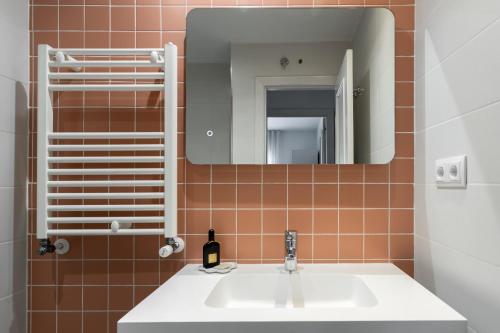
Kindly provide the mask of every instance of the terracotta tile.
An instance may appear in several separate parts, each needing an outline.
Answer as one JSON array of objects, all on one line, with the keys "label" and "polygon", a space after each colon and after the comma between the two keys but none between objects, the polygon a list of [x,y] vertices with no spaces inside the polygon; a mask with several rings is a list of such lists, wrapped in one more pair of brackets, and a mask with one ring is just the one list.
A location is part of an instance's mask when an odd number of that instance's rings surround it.
[{"label": "terracotta tile", "polygon": [[410,56],[414,55],[414,32],[412,31],[398,31],[397,30],[395,39],[396,45],[396,56]]},{"label": "terracotta tile", "polygon": [[319,6],[338,6],[339,2],[339,0],[316,0],[315,4]]},{"label": "terracotta tile", "polygon": [[186,29],[186,9],[183,7],[177,7],[171,6],[173,7],[162,7],[162,21],[163,19],[162,26],[163,30],[178,31],[182,31]]},{"label": "terracotta tile", "polygon": [[334,184],[314,184],[314,208],[336,208],[338,205],[338,185]]},{"label": "terracotta tile", "polygon": [[57,6],[36,6],[32,8],[33,26],[33,30],[58,30],[58,10]]},{"label": "terracotta tile", "polygon": [[413,133],[396,133],[396,140],[395,149],[396,157],[412,158],[414,155],[414,138]]},{"label": "terracotta tile", "polygon": [[339,5],[345,5],[356,6],[360,6],[364,5],[364,0],[339,0]]},{"label": "terracotta tile", "polygon": [[237,184],[237,208],[261,208],[261,184]]},{"label": "terracotta tile", "polygon": [[263,0],[262,6],[263,4],[264,8],[266,6],[285,6],[287,5],[287,1],[285,0]]},{"label": "terracotta tile", "polygon": [[238,3],[239,6],[260,6],[261,2],[258,0],[239,0]]},{"label": "terracotta tile", "polygon": [[392,0],[391,4],[394,5],[413,5],[415,4],[415,0]]},{"label": "terracotta tile", "polygon": [[79,261],[67,260],[69,261],[59,261],[58,266],[58,285],[78,285],[82,283],[82,262],[78,260]]},{"label": "terracotta tile", "polygon": [[332,233],[338,233],[338,209],[332,209],[330,210],[314,210],[314,220],[313,233],[317,234]]},{"label": "terracotta tile", "polygon": [[109,262],[109,285],[131,285],[133,282],[133,260],[113,260]]},{"label": "terracotta tile", "polygon": [[31,285],[56,285],[56,261],[50,260],[46,260],[40,261],[34,260],[29,263],[31,266]]},{"label": "terracotta tile", "polygon": [[202,250],[203,244],[205,244],[208,240],[207,236],[203,235],[204,236],[196,235],[187,235],[185,240],[186,246],[185,254],[187,259],[202,259]]},{"label": "terracotta tile", "polygon": [[263,168],[263,182],[266,183],[286,183],[287,179],[287,169],[286,165],[265,165],[261,168]]},{"label": "terracotta tile", "polygon": [[236,166],[234,165],[212,165],[212,183],[234,183],[236,180]]},{"label": "terracotta tile", "polygon": [[388,259],[388,244],[389,240],[388,235],[366,235],[364,238],[365,259]]},{"label": "terracotta tile", "polygon": [[109,14],[109,7],[105,6],[94,7],[92,6],[85,6],[85,30],[102,30],[106,31],[110,29]]},{"label": "terracotta tile", "polygon": [[390,172],[391,176],[391,182],[396,183],[413,183],[414,171],[414,159],[396,159],[391,162],[391,168]]},{"label": "terracotta tile", "polygon": [[157,286],[159,283],[159,274],[160,272],[159,261],[155,260],[135,260],[134,284],[143,285],[150,285]]},{"label": "terracotta tile", "polygon": [[102,259],[106,258],[108,250],[108,239],[105,237],[83,237],[83,257],[86,259]]},{"label": "terracotta tile", "polygon": [[115,311],[111,312],[108,312],[108,325],[107,332],[117,332],[117,322],[128,312],[126,311],[121,312]]},{"label": "terracotta tile", "polygon": [[414,214],[413,210],[404,209],[404,210],[392,209],[390,213],[391,222],[390,225],[390,233],[413,233],[414,219]]},{"label": "terracotta tile", "polygon": [[178,48],[178,56],[184,56],[185,33],[185,32],[186,31],[167,31],[162,33],[162,44],[167,44],[165,43],[171,42],[175,44]]},{"label": "terracotta tile", "polygon": [[83,333],[87,333],[106,332],[107,330],[107,312],[83,312]]},{"label": "terracotta tile", "polygon": [[94,260],[90,261],[83,261],[83,285],[103,285],[108,283],[108,264],[107,260]]},{"label": "terracotta tile", "polygon": [[363,208],[363,184],[339,184],[339,208]]},{"label": "terracotta tile", "polygon": [[263,259],[280,259],[284,258],[284,235],[263,235],[263,241],[262,245],[263,249],[263,254],[262,252]]},{"label": "terracotta tile", "polygon": [[388,182],[389,178],[389,167],[386,163],[382,165],[366,165],[365,168],[365,182],[368,183],[384,183]]},{"label": "terracotta tile", "polygon": [[288,184],[288,208],[312,208],[312,185],[308,184]]},{"label": "terracotta tile", "polygon": [[155,286],[134,286],[134,305],[138,304],[139,303],[152,293],[157,287]]},{"label": "terracotta tile", "polygon": [[110,131],[115,132],[121,132],[134,131],[135,127],[135,113],[133,109],[111,108],[109,112],[109,125]]},{"label": "terracotta tile", "polygon": [[83,310],[106,310],[108,301],[108,286],[83,286]]},{"label": "terracotta tile", "polygon": [[363,182],[363,174],[364,166],[359,164],[355,164],[357,165],[339,165],[339,174],[340,182],[343,183],[359,183]]},{"label": "terracotta tile", "polygon": [[389,188],[388,184],[365,184],[365,199],[364,208],[385,208],[389,207]]},{"label": "terracotta tile", "polygon": [[237,259],[261,259],[261,236],[249,235],[237,235]]},{"label": "terracotta tile", "polygon": [[395,17],[395,24],[396,30],[413,30],[415,26],[415,10],[414,6],[391,6],[390,8],[393,13]]},{"label": "terracotta tile", "polygon": [[237,0],[213,0],[212,5],[213,7],[222,6],[236,6],[237,4]]},{"label": "terracotta tile", "polygon": [[395,126],[396,132],[413,132],[414,130],[414,112],[413,108],[396,108]]},{"label": "terracotta tile", "polygon": [[339,211],[339,233],[343,234],[350,233],[363,233],[363,210],[359,209],[355,209],[343,210],[343,209]]},{"label": "terracotta tile", "polygon": [[[135,259],[158,259],[158,250],[160,247],[160,236],[134,236],[137,246],[135,246],[134,250]],[[162,238],[163,241],[163,237]]]},{"label": "terracotta tile", "polygon": [[210,202],[210,185],[206,184],[186,184],[186,192],[187,208],[209,208]]},{"label": "terracotta tile", "polygon": [[286,227],[287,215],[286,210],[263,210],[263,233],[266,234],[276,233],[279,234],[284,233]]},{"label": "terracotta tile", "polygon": [[363,259],[363,236],[351,235],[341,235],[339,238],[339,259]]},{"label": "terracotta tile", "polygon": [[237,234],[261,234],[261,210],[237,210]]},{"label": "terracotta tile", "polygon": [[364,231],[368,234],[373,233],[388,233],[389,225],[389,211],[386,209],[379,209],[375,210],[365,210],[364,215],[365,213],[365,227]]},{"label": "terracotta tile", "polygon": [[167,259],[165,260],[161,260],[160,263],[160,278],[161,282],[159,283],[163,283],[166,281],[178,271],[183,268],[185,264],[185,260],[175,260]]},{"label": "terracotta tile", "polygon": [[412,277],[414,276],[414,261],[412,260],[393,260],[392,262],[399,268],[405,272],[407,274]]},{"label": "terracotta tile", "polygon": [[414,255],[414,248],[413,235],[390,235],[390,255],[391,259],[412,259]]},{"label": "terracotta tile", "polygon": [[31,332],[33,333],[56,332],[56,326],[57,328],[56,319],[56,311],[52,312],[30,312],[31,322]]},{"label": "terracotta tile", "polygon": [[206,233],[208,229],[210,229],[210,210],[188,210],[186,213],[186,232],[189,234],[202,234]]},{"label": "terracotta tile", "polygon": [[262,167],[257,165],[237,165],[237,182],[240,183],[260,183],[261,181],[262,171]]},{"label": "terracotta tile", "polygon": [[31,309],[33,310],[54,311],[56,308],[56,286],[31,286]]},{"label": "terracotta tile", "polygon": [[187,160],[186,167],[186,181],[189,183],[209,183],[210,181],[210,166],[208,165],[200,165],[192,164],[188,161]]},{"label": "terracotta tile", "polygon": [[299,262],[303,262],[308,259],[312,259],[312,236],[310,235],[303,235],[299,234],[297,240],[297,254]]},{"label": "terracotta tile", "polygon": [[109,310],[121,310],[128,311],[133,305],[133,287],[129,286],[109,286]]},{"label": "terracotta tile", "polygon": [[300,234],[308,234],[312,233],[312,210],[288,210],[288,230],[296,230]]},{"label": "terracotta tile", "polygon": [[82,295],[81,286],[59,286],[57,292],[58,292],[57,299],[58,310],[81,310],[82,304]]},{"label": "terracotta tile", "polygon": [[[163,47],[162,43],[161,32],[159,31],[137,31],[136,36],[137,48],[161,48]],[[183,70],[179,71],[179,75],[183,74]],[[179,61],[179,64],[182,64],[184,62]]]},{"label": "terracotta tile", "polygon": [[133,31],[135,28],[135,15],[133,7],[111,7],[111,29],[114,31]]},{"label": "terracotta tile", "polygon": [[413,81],[414,79],[414,58],[412,57],[396,57],[396,63],[395,67],[396,77],[396,81]]},{"label": "terracotta tile", "polygon": [[236,185],[230,184],[212,184],[212,208],[235,208],[236,204]]},{"label": "terracotta tile", "polygon": [[315,165],[313,166],[314,178],[314,182],[319,183],[337,183],[338,181],[338,166],[336,165]]},{"label": "terracotta tile", "polygon": [[220,256],[221,254],[221,260],[235,260],[236,258],[236,235],[221,235],[217,236],[216,234],[216,240],[220,243],[221,251]]},{"label": "terracotta tile", "polygon": [[147,30],[151,31],[156,30],[160,30],[161,26],[160,13],[161,15],[160,7],[136,7],[136,19],[137,25],[136,30]]},{"label": "terracotta tile", "polygon": [[314,247],[313,251],[314,259],[338,259],[338,239],[337,235],[314,235]]},{"label": "terracotta tile", "polygon": [[[111,47],[114,48],[134,48],[135,46],[135,34],[134,32],[126,31],[113,31],[111,34]],[[114,92],[110,94],[113,95],[122,95],[118,92]],[[121,94],[128,95],[133,95],[126,92],[125,92]],[[112,99],[111,104],[112,105],[116,105]],[[133,101],[132,104],[134,104]]]},{"label": "terracotta tile", "polygon": [[397,82],[396,85],[396,106],[413,106],[414,104],[414,84],[410,82]]},{"label": "terracotta tile", "polygon": [[390,200],[391,208],[413,208],[413,184],[390,184]]},{"label": "terracotta tile", "polygon": [[390,4],[390,0],[365,0],[365,4],[368,6],[381,5],[388,5]]},{"label": "terracotta tile", "polygon": [[286,208],[287,194],[287,188],[286,184],[263,184],[263,208]]},{"label": "terracotta tile", "polygon": [[288,182],[291,183],[311,183],[312,181],[312,166],[310,165],[288,165]]},{"label": "terracotta tile", "polygon": [[83,7],[75,6],[59,6],[59,20],[60,18],[59,27],[60,30],[83,30]]},{"label": "terracotta tile", "polygon": [[133,247],[130,245],[134,242],[133,237],[129,236],[123,236],[119,237],[109,237],[109,257],[115,259],[133,259]]},{"label": "terracotta tile", "polygon": [[222,234],[232,234],[236,233],[236,210],[222,210],[220,211],[211,211],[212,217],[212,224],[217,233]]}]

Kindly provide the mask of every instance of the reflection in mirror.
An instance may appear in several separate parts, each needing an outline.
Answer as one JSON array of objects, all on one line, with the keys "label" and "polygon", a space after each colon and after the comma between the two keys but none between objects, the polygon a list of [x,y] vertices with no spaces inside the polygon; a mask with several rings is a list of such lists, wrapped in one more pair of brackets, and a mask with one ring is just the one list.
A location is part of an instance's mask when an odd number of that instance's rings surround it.
[{"label": "reflection in mirror", "polygon": [[296,8],[292,9],[272,8],[199,8],[191,11],[188,17],[186,43],[186,153],[189,160],[196,164],[350,164],[355,163],[378,164],[388,163],[394,156],[394,18],[390,11],[380,8]]}]

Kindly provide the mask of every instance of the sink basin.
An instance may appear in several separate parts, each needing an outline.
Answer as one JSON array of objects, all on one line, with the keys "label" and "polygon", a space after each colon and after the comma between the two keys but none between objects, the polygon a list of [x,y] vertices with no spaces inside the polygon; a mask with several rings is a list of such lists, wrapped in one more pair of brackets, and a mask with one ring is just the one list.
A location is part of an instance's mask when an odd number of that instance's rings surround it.
[{"label": "sink basin", "polygon": [[274,274],[249,274],[229,275],[222,278],[216,285],[205,301],[206,306],[218,308],[325,308],[350,307],[367,307],[376,305],[377,301],[374,295],[360,278],[351,274],[314,274],[303,272],[290,273],[277,270]]},{"label": "sink basin", "polygon": [[364,264],[301,264],[297,273],[284,272],[282,264],[241,264],[228,274],[207,274],[199,270],[199,264],[188,264],[118,321],[118,333],[191,333],[195,332],[214,333],[245,333],[268,332],[278,333],[295,332],[320,333],[343,332],[370,333],[467,333],[467,320],[392,264],[384,263]]}]

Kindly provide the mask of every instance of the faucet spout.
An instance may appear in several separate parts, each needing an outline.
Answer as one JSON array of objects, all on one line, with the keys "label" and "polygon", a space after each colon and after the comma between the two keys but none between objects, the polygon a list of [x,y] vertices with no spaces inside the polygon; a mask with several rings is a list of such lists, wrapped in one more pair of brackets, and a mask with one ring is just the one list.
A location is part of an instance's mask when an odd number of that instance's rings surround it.
[{"label": "faucet spout", "polygon": [[297,271],[297,257],[296,253],[297,247],[297,231],[291,230],[286,230],[285,233],[285,270],[290,272]]}]

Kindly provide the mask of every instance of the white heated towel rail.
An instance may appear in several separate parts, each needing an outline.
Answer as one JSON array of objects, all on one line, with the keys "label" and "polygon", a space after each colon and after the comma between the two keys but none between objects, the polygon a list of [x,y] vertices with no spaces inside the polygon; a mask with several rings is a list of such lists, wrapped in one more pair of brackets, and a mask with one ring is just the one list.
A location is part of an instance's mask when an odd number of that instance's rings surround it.
[{"label": "white heated towel rail", "polygon": [[[177,47],[170,42],[162,49],[56,49],[46,45],[38,45],[38,107],[37,154],[37,237],[40,241],[40,254],[57,251],[57,244],[67,246],[67,242],[52,244],[49,237],[101,235],[164,235],[167,244],[160,249],[160,255],[164,257],[183,250],[184,243],[177,235]],[[54,120],[53,93],[67,91],[163,91],[164,103],[164,121],[163,132],[68,132],[54,130]]]}]

